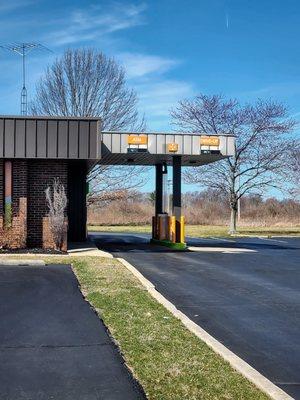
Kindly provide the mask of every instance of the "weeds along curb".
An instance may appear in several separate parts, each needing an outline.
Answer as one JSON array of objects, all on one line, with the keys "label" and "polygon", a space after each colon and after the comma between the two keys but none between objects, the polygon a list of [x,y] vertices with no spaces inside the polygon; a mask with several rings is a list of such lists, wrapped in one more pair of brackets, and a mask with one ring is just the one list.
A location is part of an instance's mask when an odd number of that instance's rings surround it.
[{"label": "weeds along curb", "polygon": [[132,265],[123,258],[116,258],[119,262],[129,270],[141,283],[147,290],[154,299],[155,299],[183,323],[186,328],[209,346],[212,350],[218,354],[234,368],[238,372],[251,382],[258,388],[274,400],[295,400],[281,389],[274,384],[255,369],[218,341],[202,328],[190,319],[183,313],[172,303],[156,290],[152,282],[147,279]]}]

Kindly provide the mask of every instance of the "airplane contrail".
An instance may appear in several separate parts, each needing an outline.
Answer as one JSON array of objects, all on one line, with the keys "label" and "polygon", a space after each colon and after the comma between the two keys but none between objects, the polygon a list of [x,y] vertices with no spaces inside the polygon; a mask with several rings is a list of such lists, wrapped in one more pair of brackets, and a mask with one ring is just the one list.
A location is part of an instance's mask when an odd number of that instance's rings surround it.
[{"label": "airplane contrail", "polygon": [[227,12],[226,14],[226,24],[227,30],[229,27],[229,16]]}]

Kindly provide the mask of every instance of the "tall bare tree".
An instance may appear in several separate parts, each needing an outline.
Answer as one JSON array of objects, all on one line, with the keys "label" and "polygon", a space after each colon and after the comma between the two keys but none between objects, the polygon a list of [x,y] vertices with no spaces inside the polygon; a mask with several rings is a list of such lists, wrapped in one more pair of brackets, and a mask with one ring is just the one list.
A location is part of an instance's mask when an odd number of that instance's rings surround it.
[{"label": "tall bare tree", "polygon": [[236,233],[238,200],[247,193],[262,193],[268,188],[282,188],[283,184],[281,180],[282,174],[287,165],[287,152],[294,143],[293,139],[290,135],[296,122],[288,117],[286,108],[281,104],[271,100],[266,101],[258,100],[254,105],[241,105],[237,100],[231,99],[227,100],[222,95],[207,95],[201,94],[193,99],[180,101],[178,105],[171,113],[174,125],[180,130],[206,134],[230,134],[236,136],[236,147],[235,156],[204,167],[196,167],[188,169],[185,173],[185,178],[187,182],[220,190],[227,195],[231,211],[230,233]]},{"label": "tall bare tree", "polygon": [[141,129],[144,121],[140,120],[137,108],[137,94],[126,86],[125,70],[112,59],[100,52],[90,49],[76,49],[68,50],[47,69],[45,74],[38,83],[36,89],[36,96],[31,105],[31,111],[36,115],[46,115],[88,117],[100,117],[102,121],[102,130]]},{"label": "tall bare tree", "polygon": [[[57,116],[98,117],[102,119],[102,130],[120,131],[124,130],[141,131],[146,128],[144,118],[140,118],[137,107],[138,102],[136,93],[127,87],[125,75],[125,70],[112,59],[103,54],[92,49],[68,50],[48,68],[36,86],[36,95],[31,105],[31,111],[33,115],[53,115]],[[141,168],[136,167],[120,168],[108,168],[104,166],[98,166],[92,173],[94,190],[103,191],[109,186],[110,190],[115,189],[129,189],[132,185],[138,187],[141,183]],[[112,180],[111,176],[117,173],[119,180]]]}]

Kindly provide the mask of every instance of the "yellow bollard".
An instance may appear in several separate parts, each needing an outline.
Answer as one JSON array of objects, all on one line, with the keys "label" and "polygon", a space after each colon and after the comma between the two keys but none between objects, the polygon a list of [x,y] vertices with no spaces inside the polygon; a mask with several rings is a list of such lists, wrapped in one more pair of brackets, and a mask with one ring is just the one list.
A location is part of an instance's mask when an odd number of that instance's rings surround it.
[{"label": "yellow bollard", "polygon": [[175,216],[170,216],[169,219],[169,240],[174,243],[176,242],[176,223]]},{"label": "yellow bollard", "polygon": [[180,241],[181,243],[185,243],[185,218],[186,217],[182,216],[180,218]]}]

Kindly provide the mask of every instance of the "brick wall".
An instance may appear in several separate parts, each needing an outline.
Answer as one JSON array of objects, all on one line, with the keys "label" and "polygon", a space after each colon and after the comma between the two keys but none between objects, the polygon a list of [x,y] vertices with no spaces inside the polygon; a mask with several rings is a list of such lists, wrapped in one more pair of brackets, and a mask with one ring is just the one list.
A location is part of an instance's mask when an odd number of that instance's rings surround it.
[{"label": "brick wall", "polygon": [[4,197],[4,163],[3,159],[0,159],[0,218],[1,220],[3,215]]},{"label": "brick wall", "polygon": [[13,160],[12,187],[12,224],[8,227],[4,225],[4,161],[1,159],[0,168],[0,229],[0,240],[1,246],[11,248],[21,248],[26,247],[27,227],[27,165],[26,161],[20,160]]},{"label": "brick wall", "polygon": [[[28,247],[42,247],[49,248],[54,247],[54,245],[47,215],[48,215],[48,209],[45,196],[45,191],[48,186],[52,184],[54,178],[59,178],[67,192],[67,162],[63,160],[30,160],[28,163],[28,200],[27,243]],[[64,247],[66,250],[66,239]]]},{"label": "brick wall", "polygon": [[4,243],[3,220],[3,216],[4,198],[4,164],[3,159],[0,159],[0,247],[3,247]]},{"label": "brick wall", "polygon": [[[12,215],[12,223],[10,227],[5,227],[3,223],[4,219],[4,161],[0,159],[0,247],[14,248],[35,247],[53,248],[54,244],[48,218],[48,210],[46,202],[45,193],[46,188],[52,184],[54,178],[58,177],[65,186],[67,192],[67,162],[63,160],[13,160]],[[64,251],[67,247],[67,232],[65,236]],[[66,219],[66,232],[67,230],[67,217]]]}]

